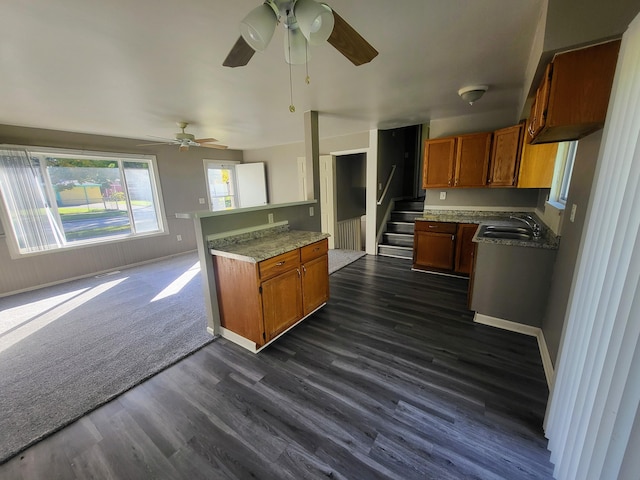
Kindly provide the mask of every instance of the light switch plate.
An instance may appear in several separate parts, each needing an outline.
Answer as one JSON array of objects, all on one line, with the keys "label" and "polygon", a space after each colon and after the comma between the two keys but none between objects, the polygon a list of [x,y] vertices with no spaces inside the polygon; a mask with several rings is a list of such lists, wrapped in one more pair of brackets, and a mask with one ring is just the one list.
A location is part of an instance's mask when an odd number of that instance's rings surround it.
[{"label": "light switch plate", "polygon": [[177,240],[178,242],[182,241],[182,237],[181,235],[177,235]]},{"label": "light switch plate", "polygon": [[446,198],[446,193],[445,191],[441,191],[440,194],[440,200],[445,200]]},{"label": "light switch plate", "polygon": [[314,207],[312,206],[310,207],[309,208],[309,214],[311,217],[314,216]]},{"label": "light switch plate", "polygon": [[274,218],[273,213],[269,213],[268,216],[268,223],[274,223]]},{"label": "light switch plate", "polygon": [[199,204],[204,205],[205,203],[205,198],[199,198],[198,201],[199,199]]},{"label": "light switch plate", "polygon": [[575,221],[575,217],[577,209],[577,205],[576,204],[572,204],[570,216],[570,221],[573,222]]}]

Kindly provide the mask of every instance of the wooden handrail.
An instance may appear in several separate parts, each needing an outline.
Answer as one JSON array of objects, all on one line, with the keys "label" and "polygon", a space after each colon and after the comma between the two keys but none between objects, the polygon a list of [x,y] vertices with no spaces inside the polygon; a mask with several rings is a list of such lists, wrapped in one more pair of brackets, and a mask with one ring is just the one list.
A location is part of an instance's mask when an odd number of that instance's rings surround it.
[{"label": "wooden handrail", "polygon": [[377,205],[381,205],[385,196],[387,194],[391,181],[396,170],[396,166],[395,163],[392,167],[391,171],[388,178],[384,189],[380,197],[377,202]]}]

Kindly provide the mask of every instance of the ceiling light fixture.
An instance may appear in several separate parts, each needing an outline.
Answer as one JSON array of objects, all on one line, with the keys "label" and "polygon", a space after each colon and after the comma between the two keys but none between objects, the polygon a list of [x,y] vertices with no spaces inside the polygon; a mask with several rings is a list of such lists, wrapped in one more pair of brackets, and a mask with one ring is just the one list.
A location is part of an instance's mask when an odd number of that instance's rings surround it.
[{"label": "ceiling light fixture", "polygon": [[[285,56],[288,63],[304,64],[303,58],[306,51],[306,42],[312,45],[318,45],[327,41],[334,29],[334,16],[332,10],[326,5],[319,3],[314,0],[296,0],[292,1],[272,0],[266,0],[263,4],[251,11],[242,21],[240,25],[240,32],[242,37],[250,47],[256,51],[264,51],[272,39],[277,24],[282,21],[292,35],[285,35]],[[289,51],[296,59],[289,58]],[[291,50],[288,46],[291,41]]]},{"label": "ceiling light fixture", "polygon": [[458,92],[458,94],[460,97],[471,105],[482,97],[489,87],[485,85],[478,85],[474,86],[469,86],[461,88]]}]

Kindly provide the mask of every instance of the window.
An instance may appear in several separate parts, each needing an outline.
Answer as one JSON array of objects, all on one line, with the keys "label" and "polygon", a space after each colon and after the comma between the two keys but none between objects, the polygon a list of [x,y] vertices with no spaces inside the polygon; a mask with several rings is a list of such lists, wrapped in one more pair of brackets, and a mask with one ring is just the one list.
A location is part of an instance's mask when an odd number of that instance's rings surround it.
[{"label": "window", "polygon": [[209,160],[204,161],[209,199],[210,210],[215,211],[237,208],[238,204],[235,181],[235,162],[224,162]]},{"label": "window", "polygon": [[549,197],[549,202],[558,208],[563,209],[567,201],[570,184],[577,148],[578,141],[564,142],[559,144],[558,153],[551,190]]},{"label": "window", "polygon": [[4,209],[14,235],[15,246],[20,254],[30,253],[158,233],[165,231],[155,170],[155,157],[92,153],[34,147],[0,147],[0,185]]}]

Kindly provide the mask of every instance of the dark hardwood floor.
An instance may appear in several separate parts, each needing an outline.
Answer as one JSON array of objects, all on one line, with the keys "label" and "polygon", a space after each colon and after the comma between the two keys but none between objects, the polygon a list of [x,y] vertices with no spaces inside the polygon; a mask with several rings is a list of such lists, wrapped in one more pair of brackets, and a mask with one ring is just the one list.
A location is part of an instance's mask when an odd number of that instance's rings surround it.
[{"label": "dark hardwood floor", "polygon": [[328,305],[256,356],[221,338],[0,466],[1,479],[183,479],[315,479],[548,479],[552,470],[541,427],[548,393],[535,338],[472,323],[473,314],[466,309],[466,280],[409,271],[411,261],[368,256],[331,275],[331,299]]}]

